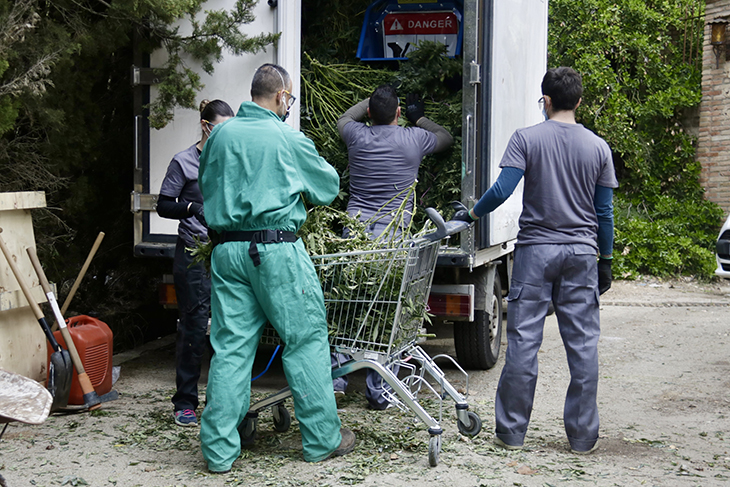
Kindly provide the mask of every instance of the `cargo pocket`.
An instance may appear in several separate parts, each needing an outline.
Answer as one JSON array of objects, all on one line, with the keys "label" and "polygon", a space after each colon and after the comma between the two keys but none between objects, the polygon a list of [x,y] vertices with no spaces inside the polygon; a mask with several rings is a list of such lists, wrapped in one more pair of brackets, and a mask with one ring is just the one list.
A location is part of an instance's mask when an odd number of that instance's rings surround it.
[{"label": "cargo pocket", "polygon": [[506,299],[509,302],[514,301],[518,299],[522,291],[523,287],[522,283],[512,283],[510,290]]}]

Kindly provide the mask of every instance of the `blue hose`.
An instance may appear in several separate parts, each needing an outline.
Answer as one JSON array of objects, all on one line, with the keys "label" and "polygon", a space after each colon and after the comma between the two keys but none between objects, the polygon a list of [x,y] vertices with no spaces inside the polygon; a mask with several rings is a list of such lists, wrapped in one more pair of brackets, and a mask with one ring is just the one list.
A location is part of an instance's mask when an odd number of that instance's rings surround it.
[{"label": "blue hose", "polygon": [[257,376],[251,379],[251,381],[254,381],[258,379],[262,376],[267,372],[277,353],[281,346],[282,345],[277,345],[277,346],[270,359],[265,369]]}]

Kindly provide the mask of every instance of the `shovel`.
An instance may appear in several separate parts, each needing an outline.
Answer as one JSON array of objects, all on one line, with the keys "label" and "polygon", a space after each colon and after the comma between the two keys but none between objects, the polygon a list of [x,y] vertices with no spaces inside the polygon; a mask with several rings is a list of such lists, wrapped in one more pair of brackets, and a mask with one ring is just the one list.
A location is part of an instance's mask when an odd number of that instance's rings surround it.
[{"label": "shovel", "polygon": [[39,306],[33,298],[27,285],[2,237],[0,237],[0,248],[19,284],[23,293],[54,351],[50,358],[47,388],[54,398],[51,407],[51,411],[66,407],[68,402],[73,375],[73,367],[70,354],[59,345],[49,327]]},{"label": "shovel", "polygon": [[85,371],[82,361],[79,355],[72,337],[67,327],[45,274],[34,249],[28,248],[26,250],[53,311],[60,328],[62,336],[77,372],[79,384],[82,390],[85,405],[90,410],[94,410],[100,408],[101,400],[95,390],[88,375]]}]

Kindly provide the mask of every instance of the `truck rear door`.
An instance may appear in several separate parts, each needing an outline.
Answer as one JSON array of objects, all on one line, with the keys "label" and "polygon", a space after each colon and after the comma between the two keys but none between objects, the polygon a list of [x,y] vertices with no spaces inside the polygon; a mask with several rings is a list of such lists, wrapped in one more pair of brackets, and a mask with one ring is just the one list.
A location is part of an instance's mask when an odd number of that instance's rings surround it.
[{"label": "truck rear door", "polygon": [[[463,147],[463,180],[462,191],[466,200],[475,203],[494,182],[500,173],[499,163],[512,133],[517,129],[538,123],[544,119],[537,103],[541,95],[540,84],[547,65],[547,26],[548,0],[466,0],[465,5],[464,54],[465,76],[464,80]],[[522,182],[514,193],[501,207],[478,223],[467,238],[462,238],[462,250],[473,257],[479,250],[497,247],[516,238],[522,198]]]},{"label": "truck rear door", "polygon": [[[199,112],[193,109],[177,109],[173,121],[160,130],[151,129],[147,120],[145,105],[159,95],[151,69],[162,66],[167,52],[160,48],[149,56],[137,51],[133,71],[135,98],[135,136],[134,187],[131,197],[131,209],[134,214],[134,255],[142,256],[173,257],[178,221],[160,218],[154,210],[158,193],[171,158],[200,139]],[[200,75],[205,87],[198,95],[198,102],[204,99],[221,99],[227,102],[235,112],[243,101],[250,100],[249,90],[254,71],[263,63],[276,63],[286,68],[294,81],[293,88],[295,97],[299,97],[301,27],[301,0],[296,0],[274,8],[265,2],[259,2],[254,9],[255,21],[241,26],[241,31],[255,35],[264,32],[281,34],[278,45],[268,47],[265,52],[237,56],[225,51],[212,76],[205,73],[198,63],[191,59],[186,60]],[[206,10],[232,9],[236,0],[208,0],[204,5]],[[299,128],[299,107],[295,104],[287,123]],[[180,27],[182,33],[192,31],[189,22],[181,22]]]}]

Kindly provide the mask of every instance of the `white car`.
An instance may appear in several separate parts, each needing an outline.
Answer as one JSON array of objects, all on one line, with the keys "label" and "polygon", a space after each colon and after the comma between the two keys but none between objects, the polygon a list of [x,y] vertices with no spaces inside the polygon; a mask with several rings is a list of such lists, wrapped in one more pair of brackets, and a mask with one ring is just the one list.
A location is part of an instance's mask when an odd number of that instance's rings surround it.
[{"label": "white car", "polygon": [[720,277],[727,279],[730,279],[730,215],[722,227],[716,245],[716,255],[717,267],[715,274]]}]

